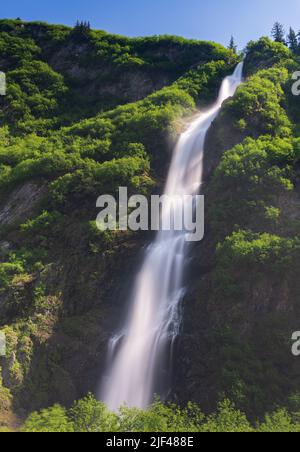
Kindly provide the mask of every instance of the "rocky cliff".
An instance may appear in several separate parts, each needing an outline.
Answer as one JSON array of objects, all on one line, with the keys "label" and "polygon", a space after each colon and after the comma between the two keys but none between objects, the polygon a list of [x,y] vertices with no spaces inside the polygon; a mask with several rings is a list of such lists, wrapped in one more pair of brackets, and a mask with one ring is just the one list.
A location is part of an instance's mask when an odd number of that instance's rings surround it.
[{"label": "rocky cliff", "polygon": [[[149,233],[100,233],[95,227],[97,197],[104,193],[116,194],[119,186],[127,185],[130,193],[159,193],[164,182],[172,148],[188,117],[215,98],[223,76],[231,72],[238,59],[235,54],[216,44],[169,37],[129,39],[79,27],[69,28],[17,21],[0,21],[0,69],[7,72],[8,94],[1,102],[0,127],[0,327],[7,337],[7,357],[0,359],[0,423],[16,422],[13,413],[21,417],[33,410],[58,402],[69,405],[77,398],[97,389],[105,361],[107,340],[117,327],[126,310],[132,280],[139,266],[144,247],[153,238]],[[299,329],[299,270],[299,141],[297,133],[297,102],[289,96],[291,71],[297,66],[297,59],[284,47],[263,39],[248,46],[245,69],[247,81],[234,98],[227,102],[207,137],[205,170],[207,207],[205,240],[191,249],[191,257],[186,276],[187,292],[184,302],[183,330],[178,343],[172,398],[180,402],[199,400],[205,409],[212,410],[221,394],[226,394],[251,414],[256,415],[270,407],[297,398],[298,361],[290,353],[291,332]]]}]

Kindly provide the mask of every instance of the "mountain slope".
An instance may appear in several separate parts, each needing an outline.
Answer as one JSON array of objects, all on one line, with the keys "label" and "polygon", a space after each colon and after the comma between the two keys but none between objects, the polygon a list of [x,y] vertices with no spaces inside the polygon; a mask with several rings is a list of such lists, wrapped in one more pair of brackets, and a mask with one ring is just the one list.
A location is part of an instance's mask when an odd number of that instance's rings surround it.
[{"label": "mountain slope", "polygon": [[299,62],[284,45],[262,38],[259,42],[249,44],[245,62],[245,70],[250,76],[239,89],[234,99],[227,102],[209,134],[206,145],[206,203],[207,207],[206,220],[207,233],[205,239],[194,252],[190,283],[190,291],[185,302],[185,323],[178,355],[176,392],[179,399],[196,400],[209,409],[214,409],[216,401],[224,393],[254,418],[279,406],[288,406],[293,410],[299,401],[298,385],[300,373],[300,362],[291,352],[293,332],[299,330],[300,307],[299,302],[300,291],[299,280],[300,245],[299,238],[300,213],[299,158],[300,147],[299,126],[299,99],[292,95],[292,73],[297,69]]},{"label": "mountain slope", "polygon": [[[95,227],[97,197],[102,194],[116,194],[119,186],[129,186],[129,193],[159,193],[165,179],[172,148],[187,118],[216,97],[222,78],[232,71],[238,56],[218,45],[169,37],[130,39],[92,30],[80,25],[72,28],[17,21],[0,21],[0,70],[7,71],[8,95],[1,99],[0,127],[0,328],[6,332],[8,347],[7,359],[0,358],[0,424],[15,423],[13,412],[22,416],[33,410],[58,402],[68,406],[89,391],[96,391],[104,364],[107,341],[126,311],[128,293],[144,247],[153,238],[147,233],[100,233]],[[298,68],[299,60],[284,46],[264,38],[249,44],[246,52],[245,69],[246,80],[234,98],[227,102],[207,137],[205,163],[206,239],[192,249],[184,305],[183,330],[178,343],[172,398],[180,402],[197,401],[207,411],[213,410],[225,393],[253,419],[280,404],[299,409],[298,388],[300,361],[291,354],[291,333],[299,329],[299,201],[299,100],[291,94],[291,74]]]},{"label": "mountain slope", "polygon": [[[8,95],[1,100],[0,189],[0,283],[0,327],[6,333],[8,349],[7,359],[0,358],[1,374],[1,407],[7,420],[9,408],[20,414],[58,402],[68,405],[90,390],[96,390],[105,360],[107,340],[118,324],[126,306],[126,290],[139,263],[140,252],[151,236],[139,233],[100,233],[95,227],[97,197],[104,193],[114,194],[121,185],[128,186],[130,192],[149,194],[160,189],[165,177],[171,149],[182,126],[184,116],[195,113],[196,104],[205,104],[215,97],[222,78],[233,69],[237,59],[233,53],[213,43],[192,42],[168,37],[131,40],[93,31],[3,20],[0,24],[1,69],[7,71]],[[105,67],[113,87],[108,98],[95,82]],[[145,62],[120,62],[111,51],[112,46],[121,55],[130,51]],[[145,88],[135,84],[135,92],[130,94],[133,73],[145,80]],[[107,54],[100,53],[95,61],[95,47],[108,48]],[[150,72],[156,84],[147,83]],[[109,108],[139,98],[139,101]],[[149,95],[156,87],[167,86]]]}]

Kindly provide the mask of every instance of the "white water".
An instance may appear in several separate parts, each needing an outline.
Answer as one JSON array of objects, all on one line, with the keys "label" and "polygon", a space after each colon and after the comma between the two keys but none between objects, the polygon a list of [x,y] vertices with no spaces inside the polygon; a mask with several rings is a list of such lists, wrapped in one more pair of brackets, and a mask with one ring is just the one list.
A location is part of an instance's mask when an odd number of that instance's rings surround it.
[{"label": "white water", "polygon": [[[154,242],[148,249],[141,269],[136,279],[132,303],[124,331],[111,339],[109,349],[109,367],[102,386],[100,397],[112,410],[117,410],[120,406],[125,404],[130,407],[146,408],[152,400],[155,392],[159,392],[157,382],[167,379],[173,344],[179,332],[181,320],[180,305],[184,292],[183,277],[187,251],[186,232],[171,231],[167,232],[159,232]],[[218,114],[224,101],[233,95],[242,81],[243,64],[239,63],[232,76],[224,78],[216,103],[207,111],[199,115],[181,136],[176,147],[170,169],[164,194],[174,197],[173,207],[169,205],[164,215],[170,215],[169,209],[174,209],[176,214],[176,203],[179,196],[198,194],[202,185],[204,145],[207,132]]]}]

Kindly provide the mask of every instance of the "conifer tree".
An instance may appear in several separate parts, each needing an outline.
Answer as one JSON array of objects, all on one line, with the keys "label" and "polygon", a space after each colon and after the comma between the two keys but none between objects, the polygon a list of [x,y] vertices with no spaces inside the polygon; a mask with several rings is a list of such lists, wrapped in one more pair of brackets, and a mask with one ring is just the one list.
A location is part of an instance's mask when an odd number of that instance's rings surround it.
[{"label": "conifer tree", "polygon": [[297,44],[298,44],[296,53],[299,55],[300,55],[300,29],[298,33],[296,36],[297,40]]},{"label": "conifer tree", "polygon": [[291,27],[287,38],[287,41],[290,49],[293,53],[297,53],[299,48],[299,46],[297,36],[295,32]]},{"label": "conifer tree", "polygon": [[285,35],[285,31],[283,25],[278,22],[276,22],[273,27],[272,32],[272,36],[275,42],[286,44]]},{"label": "conifer tree", "polygon": [[80,21],[78,19],[74,28],[74,33],[79,36],[88,36],[91,29],[90,22],[86,21]]},{"label": "conifer tree", "polygon": [[232,35],[230,41],[228,48],[234,52],[235,53],[237,53],[237,47],[235,43],[234,37]]}]

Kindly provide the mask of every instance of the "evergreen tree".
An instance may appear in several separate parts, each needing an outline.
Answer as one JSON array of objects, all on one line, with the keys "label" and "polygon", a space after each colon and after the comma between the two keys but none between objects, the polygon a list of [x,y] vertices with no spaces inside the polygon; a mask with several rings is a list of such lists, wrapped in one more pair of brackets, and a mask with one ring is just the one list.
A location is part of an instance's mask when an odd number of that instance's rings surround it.
[{"label": "evergreen tree", "polygon": [[295,32],[291,27],[288,35],[287,40],[289,47],[292,52],[297,53],[299,48],[298,40],[297,36]]},{"label": "evergreen tree", "polygon": [[283,25],[278,22],[276,22],[273,27],[272,32],[272,36],[275,42],[286,44],[285,35],[285,31]]},{"label": "evergreen tree", "polygon": [[234,52],[235,53],[237,53],[237,47],[235,43],[234,37],[232,35],[230,41],[228,48]]},{"label": "evergreen tree", "polygon": [[90,31],[91,29],[90,22],[86,21],[80,21],[78,19],[74,28],[79,31]]},{"label": "evergreen tree", "polygon": [[91,29],[90,22],[86,21],[81,21],[77,20],[74,30],[75,35],[82,36],[88,36]]}]

